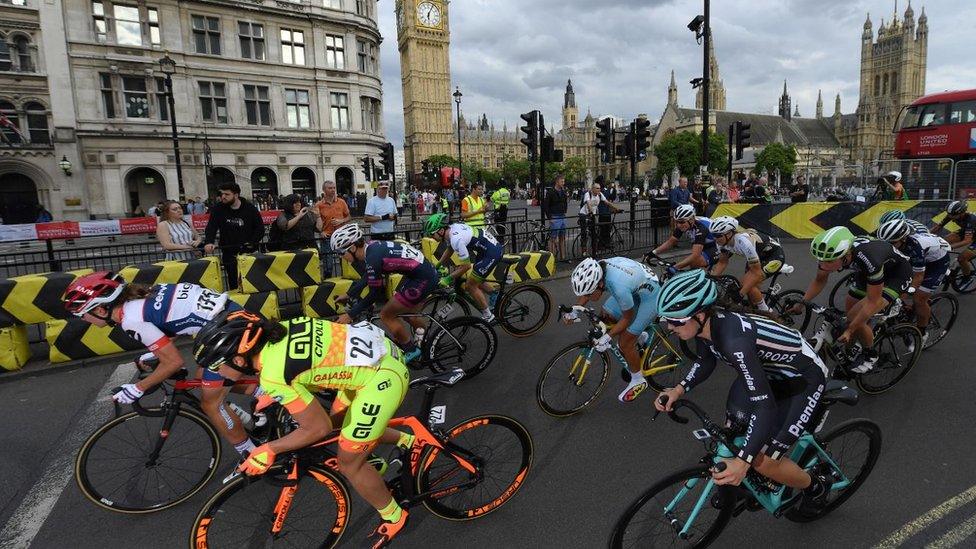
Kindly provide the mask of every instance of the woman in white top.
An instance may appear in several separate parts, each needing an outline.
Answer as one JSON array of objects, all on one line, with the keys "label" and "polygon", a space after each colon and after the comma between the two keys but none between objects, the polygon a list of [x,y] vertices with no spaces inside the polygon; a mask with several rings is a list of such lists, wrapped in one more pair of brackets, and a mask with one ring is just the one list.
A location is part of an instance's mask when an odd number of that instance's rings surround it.
[{"label": "woman in white top", "polygon": [[160,210],[160,220],[157,226],[157,237],[162,247],[166,252],[166,260],[183,260],[196,258],[196,249],[202,240],[197,231],[183,219],[183,209],[179,203],[172,200],[164,201],[163,206]]}]

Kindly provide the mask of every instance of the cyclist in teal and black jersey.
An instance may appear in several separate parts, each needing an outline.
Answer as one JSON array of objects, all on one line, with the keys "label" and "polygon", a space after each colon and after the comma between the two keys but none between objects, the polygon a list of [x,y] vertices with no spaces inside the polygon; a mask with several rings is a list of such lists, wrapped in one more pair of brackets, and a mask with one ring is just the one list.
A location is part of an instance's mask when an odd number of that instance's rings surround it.
[{"label": "cyclist in teal and black jersey", "polygon": [[976,231],[976,215],[968,212],[968,205],[966,201],[952,201],[946,208],[946,215],[942,221],[936,223],[931,229],[932,234],[939,235],[943,229],[949,222],[953,222],[958,226],[955,231],[946,235],[945,239],[951,246],[953,250],[963,249],[958,260],[963,276],[969,278],[973,273],[971,262],[976,256],[976,241],[974,241],[974,231]]}]

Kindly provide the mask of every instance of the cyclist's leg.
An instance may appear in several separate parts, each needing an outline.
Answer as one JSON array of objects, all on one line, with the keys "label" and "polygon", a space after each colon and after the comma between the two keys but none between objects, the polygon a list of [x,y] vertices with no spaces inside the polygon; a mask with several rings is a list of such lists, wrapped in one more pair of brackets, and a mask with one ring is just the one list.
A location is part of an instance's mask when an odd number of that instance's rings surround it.
[{"label": "cyclist's leg", "polygon": [[931,316],[930,297],[940,287],[947,272],[949,261],[948,253],[944,258],[926,267],[921,284],[917,289],[914,295],[915,312],[917,325],[924,335]]},{"label": "cyclist's leg", "polygon": [[[825,387],[823,374],[804,376],[807,386],[797,394],[794,390],[791,395],[777,401],[780,429],[770,438],[764,454],[757,457],[754,466],[758,472],[777,482],[796,489],[807,489],[811,483],[811,476],[791,460],[785,457],[801,435],[806,431],[808,422],[813,416]],[[781,392],[774,389],[774,393]]]},{"label": "cyclist's leg", "polygon": [[230,388],[223,385],[225,379],[236,381],[242,377],[242,373],[225,365],[217,372],[202,368],[202,382],[200,394],[200,406],[220,435],[234,446],[237,451],[241,453],[250,452],[255,447],[245,431],[237,415],[230,409],[225,400]]},{"label": "cyclist's leg", "polygon": [[[405,322],[398,315],[417,312],[423,304],[424,300],[437,286],[438,279],[436,271],[432,271],[432,276],[424,278],[404,278],[391,299],[384,306],[380,313],[381,318],[394,336],[394,341],[405,351],[409,353],[415,349],[415,345]],[[424,320],[418,317],[406,319],[415,329],[424,327]]]},{"label": "cyclist's leg", "polygon": [[976,243],[974,243],[961,253],[959,257],[959,263],[963,276],[971,276],[973,269],[971,262],[974,257],[976,257]]}]

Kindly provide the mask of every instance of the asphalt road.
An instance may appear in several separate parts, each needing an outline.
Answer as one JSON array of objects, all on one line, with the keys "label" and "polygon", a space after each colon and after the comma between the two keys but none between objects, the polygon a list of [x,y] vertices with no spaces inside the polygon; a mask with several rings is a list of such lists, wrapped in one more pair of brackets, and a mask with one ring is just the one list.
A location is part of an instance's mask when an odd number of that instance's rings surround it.
[{"label": "asphalt road", "polygon": [[[693,463],[703,454],[689,427],[662,420],[651,423],[652,407],[649,393],[624,406],[614,398],[622,382],[614,375],[600,401],[583,414],[563,420],[542,414],[533,393],[538,374],[555,351],[583,335],[583,327],[565,327],[553,321],[532,339],[517,340],[503,334],[496,362],[479,377],[439,394],[451,424],[471,415],[494,411],[516,417],[532,432],[535,450],[534,464],[520,493],[495,513],[473,522],[457,523],[442,520],[415,508],[408,530],[398,540],[397,547],[604,547],[616,518],[639,492],[667,473]],[[911,375],[884,396],[864,397],[856,407],[835,406],[827,427],[850,417],[866,416],[881,425],[884,439],[882,455],[874,472],[858,493],[827,519],[809,524],[797,524],[762,513],[746,513],[735,519],[717,543],[722,547],[873,547],[888,539],[886,546],[976,547],[976,468],[972,467],[972,413],[976,370],[970,366],[976,347],[970,326],[976,319],[970,297],[963,297],[962,317],[950,337],[926,354]],[[0,450],[0,547],[117,547],[170,548],[186,546],[192,520],[207,497],[217,489],[216,482],[176,509],[145,516],[127,516],[104,511],[85,500],[71,479],[70,467],[79,442],[111,413],[101,390],[114,370],[114,364],[24,377],[0,384],[0,417],[4,417]],[[716,418],[721,417],[725,396],[732,377],[732,368],[722,368],[692,396]],[[354,519],[344,538],[344,546],[358,546],[377,520],[367,504],[353,494]],[[814,272],[803,243],[787,243],[788,261],[798,268],[784,286],[802,288]],[[547,282],[555,304],[571,300],[566,279]],[[412,410],[418,395],[410,395],[404,409]]]}]

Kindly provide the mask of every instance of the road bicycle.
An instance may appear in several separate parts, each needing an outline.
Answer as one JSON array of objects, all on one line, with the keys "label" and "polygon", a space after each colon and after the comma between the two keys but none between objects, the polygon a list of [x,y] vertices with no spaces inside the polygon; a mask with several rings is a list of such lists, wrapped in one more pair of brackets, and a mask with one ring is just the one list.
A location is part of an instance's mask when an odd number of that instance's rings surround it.
[{"label": "road bicycle", "polygon": [[[410,381],[410,387],[424,387],[424,398],[417,415],[394,418],[388,423],[391,428],[407,427],[417,438],[410,451],[398,450],[384,479],[395,500],[406,510],[421,503],[435,515],[454,521],[470,520],[489,514],[511,499],[524,484],[533,458],[533,443],[528,431],[515,419],[499,415],[481,415],[466,419],[447,429],[439,428],[446,416],[446,406],[433,406],[436,388],[452,386],[464,377],[463,371],[457,369]],[[338,544],[352,516],[348,485],[339,470],[335,450],[338,432],[334,432],[325,440],[308,448],[280,454],[266,474],[255,477],[237,475],[207,501],[195,519],[188,543],[194,549],[253,547],[280,543],[293,546],[329,548]]]},{"label": "road bicycle", "polygon": [[[589,321],[590,327],[586,339],[573,343],[557,352],[541,373],[536,388],[537,403],[544,412],[555,417],[566,417],[580,412],[596,400],[605,387],[610,375],[611,357],[615,358],[625,381],[631,380],[627,363],[617,343],[613,343],[608,351],[598,352],[595,348],[595,341],[601,338],[609,328],[594,309],[581,306],[559,306],[559,316],[575,311]],[[642,372],[651,388],[659,392],[678,383],[688,371],[678,345],[656,324],[648,328],[649,340],[640,350]]]},{"label": "road bicycle", "polygon": [[628,507],[616,523],[610,539],[611,549],[627,547],[706,547],[717,539],[732,519],[746,511],[764,510],[776,517],[784,517],[795,522],[809,522],[822,518],[846,502],[866,481],[879,457],[882,439],[880,427],[866,419],[855,419],[844,422],[825,434],[819,434],[830,407],[837,402],[853,406],[858,400],[857,392],[837,381],[829,381],[809,425],[816,426],[813,432],[803,432],[787,457],[806,470],[826,474],[832,483],[824,507],[813,510],[800,507],[802,492],[779,484],[751,469],[740,486],[717,486],[711,476],[711,470],[720,471],[727,465],[721,459],[734,457],[745,440],[740,430],[728,430],[713,422],[700,407],[688,400],[677,400],[668,416],[673,420],[684,425],[689,419],[675,413],[682,408],[691,411],[701,422],[704,428],[693,431],[693,436],[704,444],[705,454],[698,464],[678,471],[653,484]]},{"label": "road bicycle", "polygon": [[[936,292],[929,298],[930,316],[925,332],[928,336],[923,345],[923,350],[928,350],[944,339],[955,324],[959,311],[959,299],[950,292]],[[896,322],[913,324],[917,325],[914,303],[902,304],[901,311],[895,319]]]},{"label": "road bicycle", "polygon": [[[621,251],[634,249],[634,234],[616,222],[617,214],[613,213],[610,222],[595,221],[593,215],[584,216],[580,217],[579,230],[571,243],[570,252],[572,257],[582,257],[587,256],[598,257],[605,256],[610,257]],[[595,253],[587,253],[591,251]]]},{"label": "road bicycle", "polygon": [[545,220],[526,220],[526,224],[527,230],[525,234],[521,235],[522,239],[518,249],[519,252],[525,252],[544,251],[549,250],[550,230]]},{"label": "road bicycle", "polygon": [[[504,265],[495,302],[491,309],[499,325],[508,333],[516,337],[528,337],[539,331],[548,320],[551,310],[551,298],[549,292],[541,285],[525,282],[514,285],[514,280],[509,275],[510,268],[521,259],[517,256],[503,256],[499,264]],[[456,279],[453,287],[437,289],[425,302],[421,310],[440,321],[456,317],[472,317],[472,311],[479,311],[480,307],[471,295],[463,289],[463,280]]]}]

